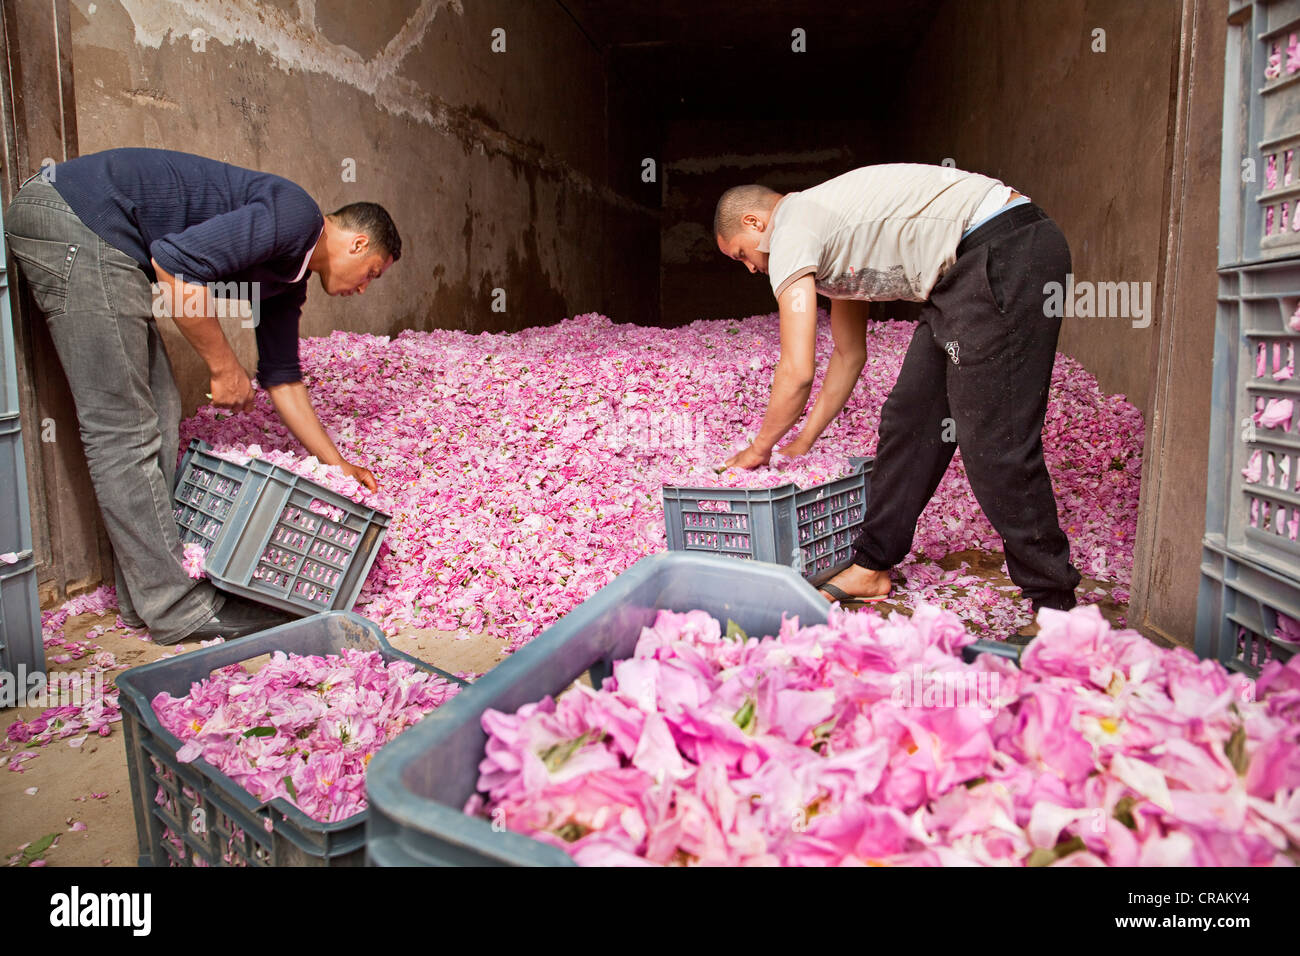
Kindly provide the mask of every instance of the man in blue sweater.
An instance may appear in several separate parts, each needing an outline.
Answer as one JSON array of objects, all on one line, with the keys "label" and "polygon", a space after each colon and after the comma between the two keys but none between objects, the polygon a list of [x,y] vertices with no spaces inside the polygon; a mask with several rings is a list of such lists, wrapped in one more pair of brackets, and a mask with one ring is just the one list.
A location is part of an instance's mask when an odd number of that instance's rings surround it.
[{"label": "man in blue sweater", "polygon": [[364,466],[343,459],[313,410],[298,361],[298,325],[311,271],[329,295],[358,295],[401,256],[401,239],[388,213],[375,203],[355,203],[324,216],[305,190],[287,179],[180,152],[134,148],[108,150],[62,163],[24,183],[4,216],[9,247],[47,325],[71,388],[94,488],[115,554],[119,608],[128,623],[147,626],[161,644],[189,638],[239,637],[289,620],[275,610],[216,591],[209,582],[191,580],[183,569],[171,495],[177,459],[180,397],[154,316],[167,313],[209,367],[211,402],[222,409],[248,410],[255,399],[252,384],[221,329],[216,292],[235,290],[249,295],[258,353],[257,377],[285,424],[309,452],[375,490],[375,478]]}]

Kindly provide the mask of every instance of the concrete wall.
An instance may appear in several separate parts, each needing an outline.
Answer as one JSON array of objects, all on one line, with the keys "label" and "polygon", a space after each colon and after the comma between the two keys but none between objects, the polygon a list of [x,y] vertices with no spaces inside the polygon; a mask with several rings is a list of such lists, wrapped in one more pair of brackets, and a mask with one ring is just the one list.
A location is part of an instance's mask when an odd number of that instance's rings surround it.
[{"label": "concrete wall", "polygon": [[880,160],[878,153],[863,134],[861,125],[781,118],[740,124],[693,120],[670,123],[664,143],[663,224],[660,248],[662,325],[675,326],[703,318],[723,318],[775,311],[776,304],[767,276],[749,274],[743,266],[725,257],[718,249],[711,226],[717,199],[727,188],[756,181],[782,192],[804,189],[844,171]]},{"label": "concrete wall", "polygon": [[[1178,39],[1179,0],[1088,0],[1058,3],[1041,0],[948,0],[933,20],[903,83],[893,143],[897,160],[936,163],[951,157],[957,167],[995,176],[1033,198],[1059,224],[1070,243],[1076,279],[1157,283],[1163,242],[1171,76]],[[1081,361],[1107,393],[1122,393],[1148,414],[1153,328],[1137,329],[1121,318],[1067,318],[1062,327],[1059,349]],[[1105,30],[1105,52],[1093,52],[1093,30]]]},{"label": "concrete wall", "polygon": [[[359,4],[338,0],[223,0],[74,0],[71,16],[81,153],[128,144],[180,149],[287,176],[304,185],[326,212],[353,200],[379,201],[391,211],[403,237],[403,259],[360,299],[330,299],[313,280],[301,327],[303,335],[321,335],[336,329],[393,333],[405,328],[519,329],[592,309],[643,322],[654,315],[658,229],[656,210],[607,186],[605,77],[601,55],[555,3],[412,0]],[[177,332],[166,323],[168,344],[189,410],[208,389],[203,365]],[[228,333],[248,368],[256,361],[252,335],[233,327]],[[505,313],[492,311],[493,289],[505,289]],[[492,51],[495,28],[505,29],[505,52]],[[618,264],[645,260],[644,279]]]}]

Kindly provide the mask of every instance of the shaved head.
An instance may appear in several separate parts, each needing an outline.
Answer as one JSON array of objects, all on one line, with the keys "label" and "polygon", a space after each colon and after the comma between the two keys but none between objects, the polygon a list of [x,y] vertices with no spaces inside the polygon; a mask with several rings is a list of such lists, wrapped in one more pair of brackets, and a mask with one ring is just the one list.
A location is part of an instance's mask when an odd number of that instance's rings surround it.
[{"label": "shaved head", "polygon": [[716,207],[714,222],[714,235],[729,241],[740,228],[742,218],[749,213],[760,213],[766,218],[782,195],[767,187],[755,183],[731,188],[724,192]]}]

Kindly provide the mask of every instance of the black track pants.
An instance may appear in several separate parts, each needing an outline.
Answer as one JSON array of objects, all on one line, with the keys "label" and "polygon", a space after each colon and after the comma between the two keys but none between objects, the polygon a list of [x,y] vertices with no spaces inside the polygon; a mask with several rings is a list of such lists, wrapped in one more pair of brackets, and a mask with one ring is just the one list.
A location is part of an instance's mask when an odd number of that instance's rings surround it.
[{"label": "black track pants", "polygon": [[854,546],[856,564],[882,571],[902,561],[910,550],[917,521],[944,474],[956,447],[960,447],[974,496],[1003,540],[1009,575],[1036,607],[1073,608],[1080,576],[1069,562],[1069,543],[1059,524],[1057,509],[1043,455],[1041,435],[1061,318],[1045,315],[1045,284],[1064,283],[1072,264],[1066,240],[1056,224],[1033,203],[1010,209],[976,230],[959,247],[956,261],[933,288],[909,347],[900,375],[883,408],[867,518]]}]

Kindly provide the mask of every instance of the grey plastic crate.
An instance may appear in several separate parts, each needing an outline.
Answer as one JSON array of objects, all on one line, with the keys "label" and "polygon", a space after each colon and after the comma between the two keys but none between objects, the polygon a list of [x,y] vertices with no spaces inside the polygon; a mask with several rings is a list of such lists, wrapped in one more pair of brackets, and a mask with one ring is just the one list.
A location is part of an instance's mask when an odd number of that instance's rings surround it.
[{"label": "grey plastic crate", "polygon": [[25,674],[45,673],[46,665],[41,626],[41,613],[37,595],[35,560],[29,553],[15,565],[0,564],[0,670],[15,675],[22,669]]},{"label": "grey plastic crate", "polygon": [[1278,615],[1283,614],[1300,622],[1300,584],[1284,576],[1242,560],[1225,551],[1207,546],[1203,550],[1201,583],[1198,598],[1195,651],[1199,656],[1216,660],[1228,668],[1255,677],[1266,663],[1273,660],[1288,661],[1300,647],[1278,638]]},{"label": "grey plastic crate", "polygon": [[[1280,261],[1220,271],[1212,397],[1212,417],[1207,489],[1206,543],[1293,578],[1300,578],[1300,425],[1300,365],[1290,379],[1274,377],[1274,371],[1300,362],[1300,333],[1292,331],[1287,323],[1300,304],[1300,262]],[[1255,425],[1252,418],[1259,403],[1292,401],[1292,420],[1272,428]],[[1260,479],[1252,481],[1244,474],[1258,452]],[[1263,375],[1258,373],[1262,349]]]},{"label": "grey plastic crate", "polygon": [[[13,332],[9,292],[9,274],[6,267],[7,262],[4,256],[0,254],[0,416],[18,415],[19,410],[17,384],[17,365],[15,341]],[[0,234],[3,230],[3,223],[0,221]]]},{"label": "grey plastic crate", "polygon": [[[351,612],[332,612],[289,623],[239,640],[202,649],[126,671],[117,677],[141,866],[237,865],[258,866],[339,866],[363,864],[366,811],[334,824],[315,821],[282,797],[264,803],[202,759],[182,765],[175,756],[182,742],[163,727],[151,704],[161,691],[180,697],[217,669],[277,651],[302,655],[338,654],[345,649],[380,651],[386,661],[404,660],[462,686],[466,682],[391,647],[376,624]],[[183,840],[184,851],[165,838],[164,828]],[[167,794],[163,805],[155,801],[160,788]]]},{"label": "grey plastic crate", "polygon": [[14,552],[20,555],[31,553],[32,544],[25,458],[22,435],[18,415],[0,416],[0,553]]},{"label": "grey plastic crate", "polygon": [[[193,440],[177,471],[174,493],[174,513],[182,543],[195,542],[208,550],[203,569],[219,588],[299,615],[352,608],[375,559],[390,520],[388,514],[358,504],[310,480],[256,458],[241,466],[212,455],[205,442]],[[314,502],[333,510],[339,517],[332,518],[311,511]]]},{"label": "grey plastic crate", "polygon": [[[1226,46],[1224,117],[1221,176],[1220,264],[1233,265],[1256,259],[1300,255],[1300,53],[1296,69],[1288,69],[1288,52],[1293,36],[1300,51],[1300,0],[1257,0],[1251,3],[1235,5],[1230,12]],[[1271,75],[1270,58],[1276,54],[1279,75]]]},{"label": "grey plastic crate", "polygon": [[[475,793],[487,737],[480,723],[485,709],[513,712],[523,705],[560,692],[586,672],[595,687],[612,674],[613,663],[632,654],[642,628],[652,623],[659,610],[705,610],[723,623],[731,618],[752,636],[776,634],[785,613],[797,617],[802,625],[825,623],[829,605],[791,569],[758,563],[742,564],[719,556],[688,553],[663,553],[644,558],[402,737],[392,742],[372,762],[366,779],[370,814],[367,826],[367,857],[374,865],[573,865],[567,853],[518,833],[494,830],[490,821],[462,813],[466,800]],[[1014,659],[1016,648],[979,641],[963,651],[967,661],[988,650]]]},{"label": "grey plastic crate", "polygon": [[772,489],[662,488],[669,551],[701,552],[790,566],[816,585],[826,581],[852,562],[852,544],[865,517],[873,458],[850,458],[854,471],[850,476],[802,489],[791,483]]}]

